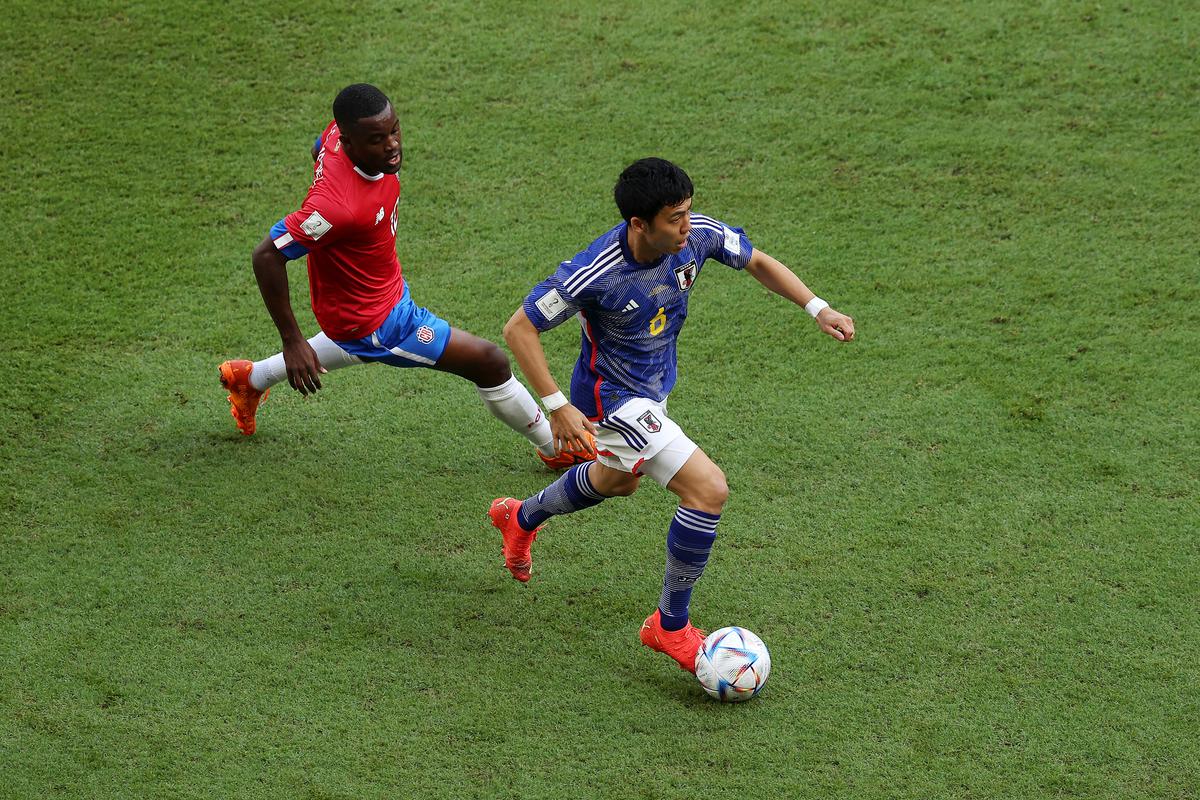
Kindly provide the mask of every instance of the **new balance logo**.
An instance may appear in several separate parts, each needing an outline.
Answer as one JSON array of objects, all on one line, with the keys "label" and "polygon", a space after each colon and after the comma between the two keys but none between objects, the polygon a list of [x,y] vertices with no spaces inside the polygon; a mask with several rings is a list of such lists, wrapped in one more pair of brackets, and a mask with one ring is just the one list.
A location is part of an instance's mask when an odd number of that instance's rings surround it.
[{"label": "new balance logo", "polygon": [[628,304],[622,309],[622,313],[632,311],[640,307],[638,303],[634,300],[630,300]]}]

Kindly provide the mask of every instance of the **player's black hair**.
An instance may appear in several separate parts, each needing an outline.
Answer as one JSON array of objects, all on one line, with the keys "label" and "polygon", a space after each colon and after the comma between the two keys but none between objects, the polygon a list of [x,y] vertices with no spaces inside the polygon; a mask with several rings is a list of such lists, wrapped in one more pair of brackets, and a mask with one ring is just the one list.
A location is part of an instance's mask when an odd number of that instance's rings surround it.
[{"label": "player's black hair", "polygon": [[370,84],[361,83],[348,86],[339,92],[333,103],[333,114],[339,128],[344,131],[348,131],[356,125],[359,119],[373,117],[383,112],[390,102],[380,89]]},{"label": "player's black hair", "polygon": [[623,217],[627,222],[634,217],[650,222],[663,207],[678,205],[694,195],[693,185],[688,175],[679,166],[660,158],[651,157],[638,160],[626,168],[621,174],[614,188],[614,199]]}]

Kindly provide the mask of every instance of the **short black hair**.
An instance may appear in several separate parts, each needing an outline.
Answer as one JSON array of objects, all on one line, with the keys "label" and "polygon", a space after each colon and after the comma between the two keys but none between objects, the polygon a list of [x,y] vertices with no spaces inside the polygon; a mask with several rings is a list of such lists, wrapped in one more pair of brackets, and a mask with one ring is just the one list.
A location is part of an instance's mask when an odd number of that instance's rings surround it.
[{"label": "short black hair", "polygon": [[347,131],[355,127],[359,119],[373,117],[383,112],[391,101],[375,86],[363,83],[349,85],[339,92],[333,103],[333,114],[340,130]]},{"label": "short black hair", "polygon": [[650,222],[662,208],[678,205],[694,195],[693,185],[688,175],[679,166],[660,158],[651,157],[641,159],[628,166],[621,174],[614,188],[614,199],[626,223],[634,217]]}]

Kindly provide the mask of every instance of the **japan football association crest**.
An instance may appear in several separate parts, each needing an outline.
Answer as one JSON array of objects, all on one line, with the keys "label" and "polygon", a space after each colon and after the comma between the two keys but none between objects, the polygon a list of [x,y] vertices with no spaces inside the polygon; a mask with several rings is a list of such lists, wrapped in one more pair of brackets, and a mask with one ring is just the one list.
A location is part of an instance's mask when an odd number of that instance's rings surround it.
[{"label": "japan football association crest", "polygon": [[428,326],[422,325],[417,329],[416,336],[417,340],[423,344],[428,344],[432,342],[434,338],[434,331]]},{"label": "japan football association crest", "polygon": [[696,278],[697,272],[697,265],[695,259],[680,267],[674,268],[674,274],[676,278],[678,287],[680,291],[687,291],[693,284]]},{"label": "japan football association crest", "polygon": [[651,411],[648,410],[638,417],[638,421],[649,433],[656,433],[660,431],[662,426],[660,421],[655,417]]}]

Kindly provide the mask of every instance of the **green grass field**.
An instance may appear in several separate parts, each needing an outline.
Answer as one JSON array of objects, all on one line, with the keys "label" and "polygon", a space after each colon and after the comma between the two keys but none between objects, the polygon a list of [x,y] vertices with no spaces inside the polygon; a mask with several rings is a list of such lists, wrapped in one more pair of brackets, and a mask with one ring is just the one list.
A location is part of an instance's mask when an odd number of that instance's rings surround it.
[{"label": "green grass field", "polygon": [[[0,798],[674,798],[716,796],[847,798],[1195,798],[1200,796],[1200,270],[1197,266],[1200,11],[1177,2],[591,4],[310,2],[297,7],[13,1],[0,21],[0,211],[5,221],[0,330]],[[486,414],[469,383],[438,373],[371,367],[333,373],[313,400],[276,388],[251,439],[237,435],[215,373],[222,359],[266,356],[280,346],[248,266],[251,247],[302,197],[311,175],[308,149],[340,87],[365,79],[389,92],[403,120],[406,152],[398,249],[415,298],[458,326],[493,339],[531,285],[617,220],[610,187],[626,163],[651,153],[678,161],[694,178],[697,210],[737,225],[858,323],[858,342],[841,347],[748,277],[710,263],[693,298],[671,413],[725,470],[732,490],[714,556],[692,602],[698,625],[745,624],[771,645],[775,671],[761,697],[737,707],[710,702],[690,677],[637,643],[637,627],[656,602],[674,496],[655,486],[552,523],[537,541],[535,581],[522,587],[504,572],[484,510],[494,495],[530,495],[551,480],[525,443]],[[579,341],[571,325],[546,337],[554,372],[565,383]],[[293,266],[293,300],[303,327],[315,334],[302,265]]]}]

